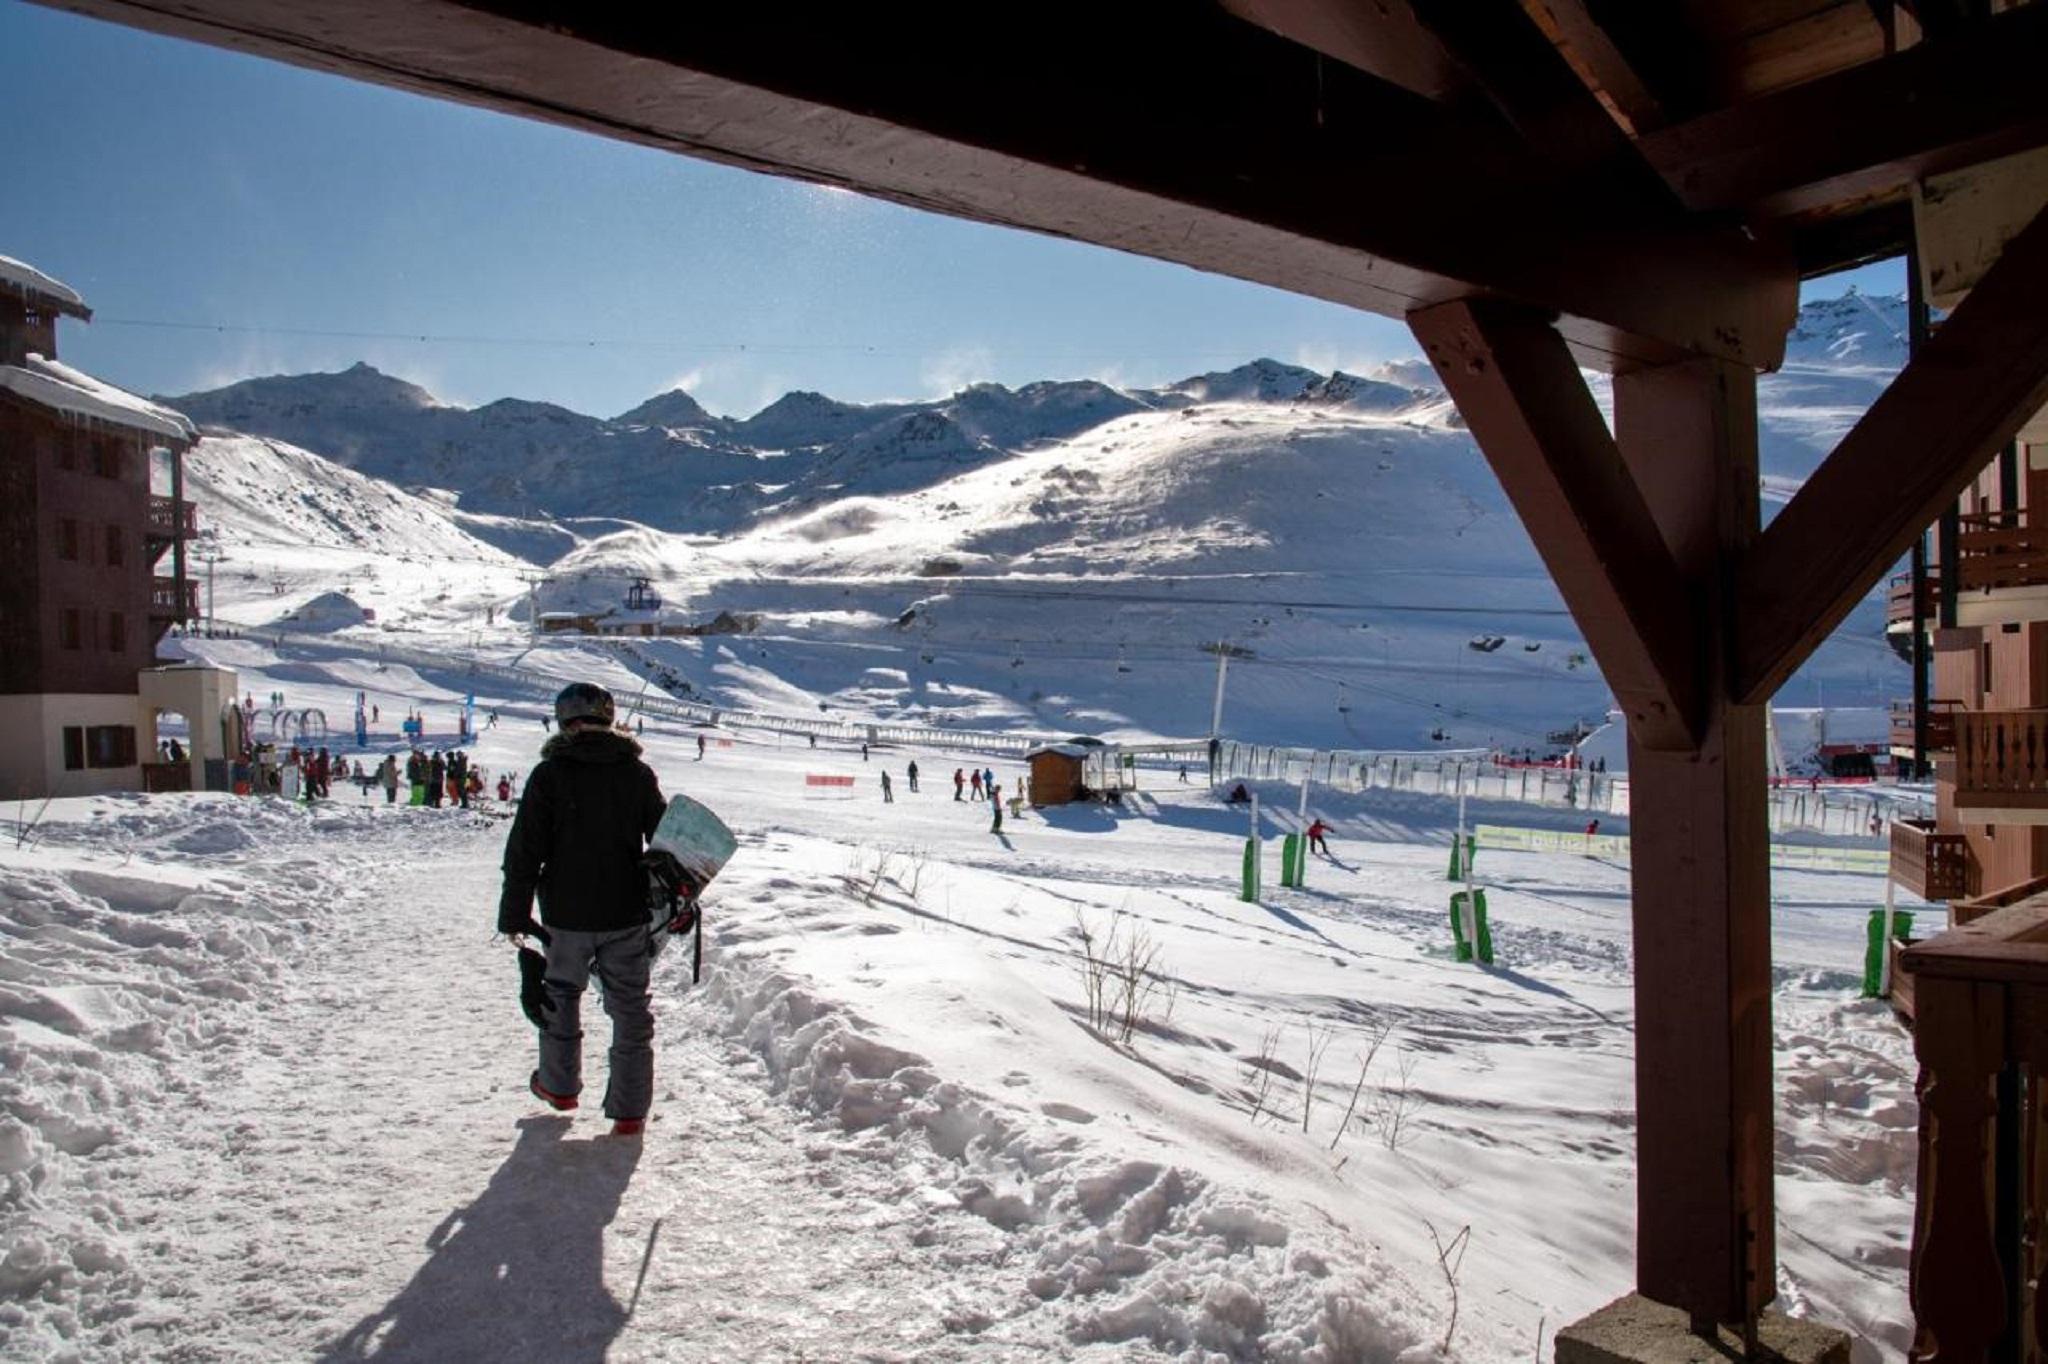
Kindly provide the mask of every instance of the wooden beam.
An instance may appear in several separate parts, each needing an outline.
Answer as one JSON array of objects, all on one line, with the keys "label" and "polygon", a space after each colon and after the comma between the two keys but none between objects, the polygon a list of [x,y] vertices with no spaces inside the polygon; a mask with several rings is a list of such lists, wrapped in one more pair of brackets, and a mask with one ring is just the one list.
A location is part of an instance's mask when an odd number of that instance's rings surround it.
[{"label": "wooden beam", "polygon": [[1409,0],[1421,21],[1534,152],[1576,180],[1591,174],[1601,178],[1605,195],[1669,209],[1674,203],[1667,189],[1647,167],[1630,139],[1519,0]]},{"label": "wooden beam", "polygon": [[1538,23],[1584,82],[1614,113],[1629,134],[1637,135],[1668,122],[1661,101],[1637,72],[1608,31],[1594,19],[1584,0],[1519,0],[1525,10]]},{"label": "wooden beam", "polygon": [[1560,336],[1539,313],[1481,300],[1462,300],[1416,312],[1408,321],[1515,507],[1628,718],[1630,734],[1652,749],[1692,750],[1698,742],[1700,665],[1690,630],[1696,607],[1648,508]]},{"label": "wooden beam", "polygon": [[1559,312],[1561,330],[1583,362],[1619,370],[1700,353],[1773,368],[1797,308],[1791,258],[1782,244],[1674,212],[1619,214],[1530,155],[1488,112],[1452,110],[1317,55],[1207,5],[1049,3],[1027,24],[932,23],[925,7],[845,6],[808,10],[801,24],[774,10],[581,5],[553,0],[60,0],[57,7],[725,162],[859,190],[920,208],[1091,241],[1395,316],[1455,297],[1487,292]]},{"label": "wooden beam", "polygon": [[2048,399],[2048,208],[2007,245],[1992,268],[1851,430],[1761,536],[1739,573],[1735,681],[1737,699],[1764,703],[1997,452]]},{"label": "wooden beam", "polygon": [[1900,189],[1916,179],[2048,143],[2048,5],[2018,8],[1899,53],[1649,133],[1640,138],[1641,151],[1690,208],[1776,217]]},{"label": "wooden beam", "polygon": [[1366,73],[1437,101],[1455,99],[1465,94],[1465,80],[1441,46],[1404,3],[1357,4],[1322,0],[1220,0],[1221,7],[1238,17]]},{"label": "wooden beam", "polygon": [[1698,1322],[1749,1322],[1770,1301],[1775,1289],[1769,873],[1763,707],[1730,704],[1727,686],[1735,568],[1757,534],[1760,519],[1755,375],[1738,367],[1699,361],[1616,377],[1614,394],[1616,441],[1679,572],[1695,589],[1688,627],[1700,670],[1704,722],[1695,751],[1656,751],[1630,733],[1631,814],[1637,1113],[1637,1283],[1644,1295],[1686,1309]]}]

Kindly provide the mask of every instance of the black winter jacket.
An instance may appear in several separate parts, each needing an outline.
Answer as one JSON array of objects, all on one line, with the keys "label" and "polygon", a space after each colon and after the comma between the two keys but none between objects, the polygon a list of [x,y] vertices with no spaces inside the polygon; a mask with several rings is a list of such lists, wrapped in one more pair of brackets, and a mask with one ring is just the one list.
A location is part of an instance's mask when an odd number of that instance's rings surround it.
[{"label": "black winter jacket", "polygon": [[640,760],[641,747],[631,738],[611,731],[584,729],[550,738],[524,787],[505,849],[497,931],[510,934],[527,932],[537,891],[544,926],[595,933],[626,928],[646,922],[645,879],[639,864],[646,842],[658,825],[666,806],[654,771]]}]

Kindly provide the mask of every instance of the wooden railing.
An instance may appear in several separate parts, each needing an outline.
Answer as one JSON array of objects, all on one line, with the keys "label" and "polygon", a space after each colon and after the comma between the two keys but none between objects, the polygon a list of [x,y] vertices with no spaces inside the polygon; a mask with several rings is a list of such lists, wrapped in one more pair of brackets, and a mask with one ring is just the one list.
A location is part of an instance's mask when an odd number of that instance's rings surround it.
[{"label": "wooden railing", "polygon": [[1920,898],[1931,901],[1953,900],[1968,894],[1968,844],[1961,833],[1936,833],[1933,820],[1899,820],[1892,822],[1890,838],[1890,877]]},{"label": "wooden railing", "polygon": [[1956,782],[1954,800],[1958,809],[1994,808],[2048,811],[2048,709],[2028,709],[2019,711],[1955,711]]},{"label": "wooden railing", "polygon": [[196,507],[191,501],[179,501],[167,496],[151,494],[149,501],[147,520],[147,529],[151,538],[166,540],[197,535]]},{"label": "wooden railing", "polygon": [[183,583],[183,601],[181,605],[178,579],[170,576],[157,576],[153,579],[149,614],[156,619],[182,620],[195,618],[199,615],[196,582],[188,580]]},{"label": "wooden railing", "polygon": [[[1961,708],[1961,702],[1953,699],[1937,699],[1928,701],[1926,724],[1926,748],[1929,753],[1948,752],[1956,746],[1955,715]],[[1911,702],[1893,702],[1890,714],[1890,745],[1894,748],[1911,748],[1914,738],[1913,707]]]},{"label": "wooden railing", "polygon": [[[1910,574],[1896,575],[1890,580],[1887,597],[1887,626],[1910,626],[1913,610],[1913,580]],[[1921,613],[1924,621],[1932,625],[1936,616],[1938,596],[1938,575],[1930,568],[1924,576],[1921,592]]]},{"label": "wooden railing", "polygon": [[2031,517],[2023,510],[1963,513],[1957,540],[1957,582],[1961,589],[2004,588],[2048,584],[2048,531],[2031,526]]},{"label": "wooden railing", "polygon": [[2048,1150],[2042,1125],[2044,1078],[2048,1078],[2048,897],[2035,897],[1904,949],[1898,964],[1914,980],[1916,1053],[1920,1063],[1920,1149],[1910,1294],[1918,1328],[1913,1358],[1976,1364],[1996,1359],[2038,1359],[2048,1352],[2048,1285],[2044,1285],[2044,1215],[2048,1215]]}]

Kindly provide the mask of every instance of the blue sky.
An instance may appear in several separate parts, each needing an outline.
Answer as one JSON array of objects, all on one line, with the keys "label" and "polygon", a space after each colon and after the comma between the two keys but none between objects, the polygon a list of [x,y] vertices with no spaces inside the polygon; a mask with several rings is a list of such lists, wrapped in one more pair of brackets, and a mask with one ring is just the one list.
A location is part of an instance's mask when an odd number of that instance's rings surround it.
[{"label": "blue sky", "polygon": [[[0,97],[0,254],[26,260],[80,290],[97,314],[93,325],[65,324],[63,358],[137,391],[176,394],[259,374],[342,368],[361,358],[465,406],[516,395],[609,416],[670,387],[686,387],[713,411],[746,415],[796,387],[855,401],[942,395],[968,382],[1094,376],[1118,383],[1152,384],[1261,357],[1355,370],[1418,351],[1402,326],[1387,319],[1142,258],[929,214],[348,81],[0,0],[0,50],[13,56]],[[1833,295],[1847,278],[1872,291],[1904,287],[1896,262],[1809,287]]]}]

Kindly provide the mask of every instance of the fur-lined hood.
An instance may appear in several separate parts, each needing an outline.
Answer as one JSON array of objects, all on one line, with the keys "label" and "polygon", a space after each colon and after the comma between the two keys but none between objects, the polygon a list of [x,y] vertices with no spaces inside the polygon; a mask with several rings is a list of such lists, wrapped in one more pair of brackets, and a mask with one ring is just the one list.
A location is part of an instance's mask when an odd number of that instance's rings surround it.
[{"label": "fur-lined hood", "polygon": [[572,732],[557,733],[546,741],[541,751],[542,760],[559,759],[586,763],[605,764],[639,759],[643,748],[632,736],[616,730],[583,728]]}]

